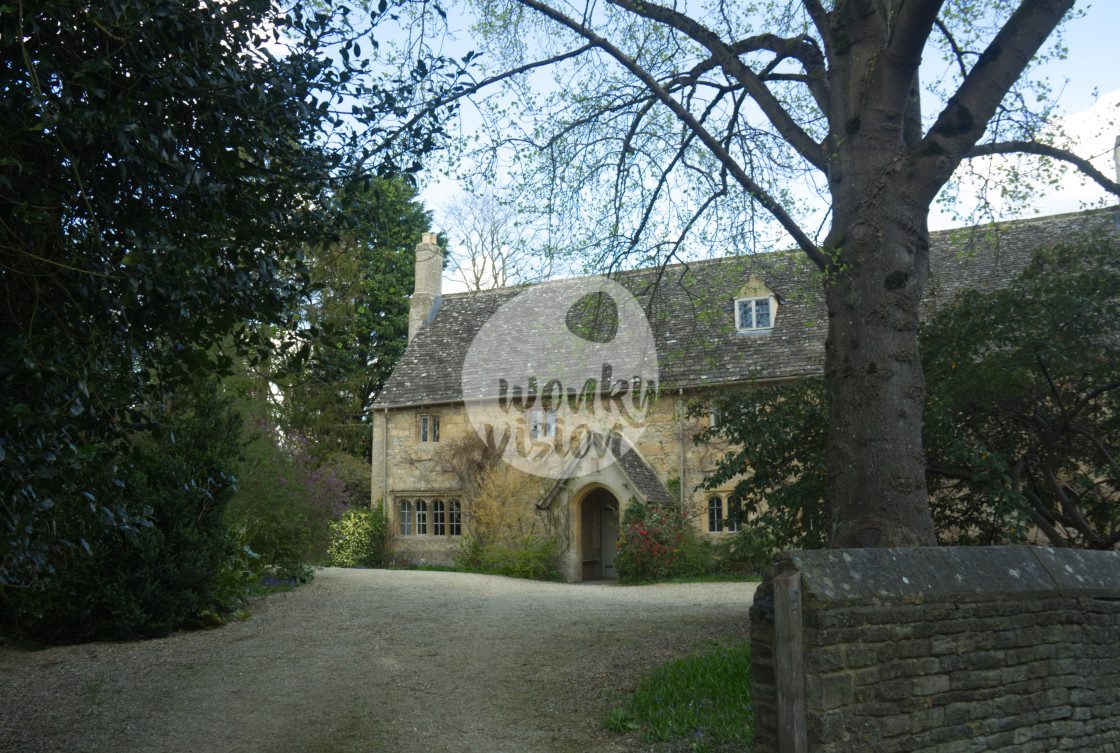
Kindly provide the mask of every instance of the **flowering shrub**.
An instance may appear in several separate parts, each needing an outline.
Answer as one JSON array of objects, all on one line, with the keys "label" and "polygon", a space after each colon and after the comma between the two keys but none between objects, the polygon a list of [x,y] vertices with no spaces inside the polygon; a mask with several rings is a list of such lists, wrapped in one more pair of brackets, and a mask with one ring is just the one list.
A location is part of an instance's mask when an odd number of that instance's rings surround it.
[{"label": "flowering shrub", "polygon": [[283,435],[273,421],[262,417],[251,423],[251,439],[245,446],[239,476],[238,492],[230,502],[227,517],[231,526],[245,543],[283,578],[301,577],[307,573],[306,564],[324,561],[330,540],[329,523],[345,510],[347,505],[344,485],[330,462],[318,464],[311,455],[305,438],[299,434]]},{"label": "flowering shrub", "polygon": [[686,512],[673,505],[646,504],[631,500],[624,513],[615,563],[620,582],[643,582],[661,580],[687,575],[701,574],[710,569],[712,557],[709,545],[697,538],[694,525]]},{"label": "flowering shrub", "polygon": [[331,565],[341,567],[379,567],[383,564],[386,535],[386,525],[383,507],[379,504],[375,509],[351,509],[343,513],[339,519],[330,523],[330,541],[328,556]]}]

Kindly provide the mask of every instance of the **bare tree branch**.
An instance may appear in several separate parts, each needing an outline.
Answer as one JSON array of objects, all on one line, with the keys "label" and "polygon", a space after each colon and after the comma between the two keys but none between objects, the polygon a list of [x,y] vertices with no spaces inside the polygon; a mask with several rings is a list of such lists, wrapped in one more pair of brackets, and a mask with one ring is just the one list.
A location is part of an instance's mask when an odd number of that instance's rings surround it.
[{"label": "bare tree branch", "polygon": [[[775,57],[763,72],[758,75],[759,80],[791,80],[806,84],[823,114],[828,112],[830,100],[828,83],[823,53],[812,38],[806,36],[783,38],[773,34],[763,34],[732,43],[729,47],[731,54],[737,57],[751,52],[765,50],[775,53]],[[780,62],[790,58],[798,60],[806,71],[803,76],[788,74],[770,76],[769,72]],[[694,66],[687,75],[697,77],[720,66],[720,62],[714,55]]]},{"label": "bare tree branch", "polygon": [[772,214],[812,261],[823,269],[828,268],[832,262],[805,233],[774,198],[749,176],[746,172],[711,134],[645,70],[623,52],[591,30],[538,0],[517,0],[522,4],[533,9],[572,30],[608,54],[634,75],[696,135],[717,160],[725,167],[748,194]]},{"label": "bare tree branch", "polygon": [[966,154],[966,158],[974,158],[999,154],[1012,154],[1023,153],[1043,156],[1062,161],[1072,165],[1107,191],[1120,197],[1120,184],[1110,179],[1094,167],[1089,161],[1066,150],[1033,141],[1007,141],[1003,142],[976,145]]},{"label": "bare tree branch", "polygon": [[885,100],[900,112],[905,111],[912,80],[917,74],[926,44],[944,0],[928,0],[924,2],[904,2],[887,9],[888,45],[885,55],[876,63],[872,86],[877,87],[881,95],[885,94]]},{"label": "bare tree branch", "polygon": [[608,0],[611,4],[679,31],[700,44],[710,51],[724,71],[743,84],[762,111],[786,141],[812,165],[823,172],[826,162],[823,150],[793,119],[788,112],[748,66],[741,61],[731,48],[714,33],[694,20],[675,10],[651,3],[632,0]]},{"label": "bare tree branch", "polygon": [[921,153],[942,163],[942,169],[929,171],[926,188],[931,195],[940,187],[946,177],[975,145],[1006,95],[1051,33],[1073,5],[1074,0],[1023,0],[1019,6],[978,59],[954,95],[948,101],[919,148]]},{"label": "bare tree branch", "polygon": [[933,22],[946,39],[957,61],[962,79],[968,76],[968,70],[964,60],[964,53],[959,47],[953,35],[943,22],[938,19]]},{"label": "bare tree branch", "polygon": [[[502,81],[538,68],[549,66],[580,55],[592,49],[594,45],[587,44],[571,51],[542,60],[532,62],[486,78],[471,86],[465,87],[448,96],[431,101],[415,113],[413,117],[392,131],[382,140],[377,148],[370,150],[371,155],[386,151],[404,134],[409,132],[420,121],[446,106]],[[364,160],[357,163],[356,167],[360,167]]]},{"label": "bare tree branch", "polygon": [[829,50],[832,46],[832,41],[831,28],[828,13],[820,3],[819,0],[802,0],[802,4],[812,20],[816,29],[825,43],[825,48]]}]

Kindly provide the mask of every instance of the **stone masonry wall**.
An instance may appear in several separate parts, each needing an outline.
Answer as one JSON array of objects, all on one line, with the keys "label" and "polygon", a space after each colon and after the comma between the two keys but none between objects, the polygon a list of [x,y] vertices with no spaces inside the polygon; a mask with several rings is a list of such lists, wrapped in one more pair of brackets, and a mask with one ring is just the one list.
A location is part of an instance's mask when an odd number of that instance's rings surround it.
[{"label": "stone masonry wall", "polygon": [[1009,547],[854,550],[784,553],[759,590],[750,616],[754,674],[755,752],[778,751],[775,669],[773,577],[781,572],[800,571],[805,700],[808,750],[820,753],[847,751],[912,752],[1014,751],[1021,753],[1070,750],[1120,753],[1120,552],[1095,552],[1014,546]]},{"label": "stone masonry wall", "polygon": [[[458,492],[458,481],[451,469],[449,455],[455,445],[474,429],[463,403],[374,410],[372,425],[372,502],[379,501],[388,491],[390,524],[394,531],[399,530],[395,500],[421,495],[454,498]],[[691,438],[707,424],[703,418],[687,419],[682,431],[680,419],[681,402],[676,394],[668,394],[652,404],[637,447],[663,482],[680,475],[680,456],[683,437],[685,460],[684,487],[690,495],[692,511],[700,531],[706,535],[706,497],[714,492],[695,489],[727,447],[713,444],[695,444]],[[402,557],[434,564],[451,564],[459,545],[459,537],[398,536],[395,545]],[[421,442],[419,436],[420,416],[439,416],[440,437],[438,442]],[[482,410],[494,410],[498,418],[505,418],[494,405]],[[685,395],[684,402],[699,398],[695,395]],[[726,494],[730,486],[715,493]],[[560,425],[562,431],[564,418],[561,414]]]}]

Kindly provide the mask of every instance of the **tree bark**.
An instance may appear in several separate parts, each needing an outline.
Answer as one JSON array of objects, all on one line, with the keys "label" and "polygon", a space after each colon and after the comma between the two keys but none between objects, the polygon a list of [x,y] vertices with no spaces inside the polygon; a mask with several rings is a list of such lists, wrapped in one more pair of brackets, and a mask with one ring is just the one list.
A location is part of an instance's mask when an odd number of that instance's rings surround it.
[{"label": "tree bark", "polygon": [[928,234],[924,214],[888,211],[866,212],[847,229],[839,255],[840,268],[828,277],[825,293],[829,315],[825,370],[829,398],[828,497],[832,526],[829,545],[836,547],[923,546],[936,544],[927,498],[921,435],[925,387],[918,347],[917,328],[918,307],[928,272]]},{"label": "tree bark", "polygon": [[830,547],[936,546],[926,489],[921,431],[926,388],[918,348],[918,313],[929,269],[928,191],[930,163],[918,153],[922,133],[911,122],[921,120],[917,67],[920,61],[911,48],[923,46],[940,2],[917,3],[927,17],[905,32],[906,45],[897,43],[902,30],[890,28],[889,14],[855,5],[833,15],[833,31],[851,42],[832,51],[829,178],[834,220],[823,250],[832,260],[825,272],[825,295],[829,319],[825,372],[829,403],[827,499],[831,518]]}]

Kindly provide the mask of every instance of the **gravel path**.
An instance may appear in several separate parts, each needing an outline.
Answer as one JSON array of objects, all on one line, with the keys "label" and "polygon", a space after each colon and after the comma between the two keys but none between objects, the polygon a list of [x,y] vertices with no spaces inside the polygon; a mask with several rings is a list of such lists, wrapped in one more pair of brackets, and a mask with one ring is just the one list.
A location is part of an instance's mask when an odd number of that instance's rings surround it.
[{"label": "gravel path", "polygon": [[606,734],[599,727],[602,710],[633,686],[641,673],[705,640],[744,635],[755,584],[724,583],[625,587],[601,584],[554,584],[457,573],[329,569],[319,570],[313,584],[251,604],[252,619],[215,630],[177,633],[165,639],[121,644],[100,643],[30,652],[0,647],[0,751],[149,751],[163,753],[222,751],[253,753],[388,751],[395,753],[615,752],[640,750],[635,741]]}]

